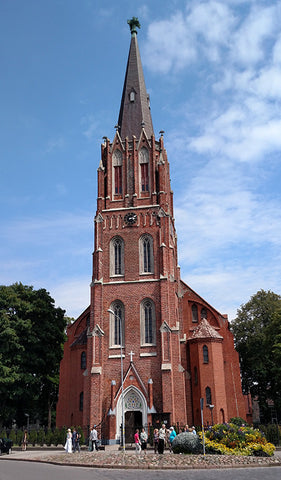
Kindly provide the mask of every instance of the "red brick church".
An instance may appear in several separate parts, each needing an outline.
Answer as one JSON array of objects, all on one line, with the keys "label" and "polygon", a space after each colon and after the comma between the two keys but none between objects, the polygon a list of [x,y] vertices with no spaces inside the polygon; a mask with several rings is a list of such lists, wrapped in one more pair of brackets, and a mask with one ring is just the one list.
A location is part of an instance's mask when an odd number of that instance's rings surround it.
[{"label": "red brick church", "polygon": [[81,425],[86,433],[93,424],[98,424],[105,444],[119,442],[123,414],[125,421],[126,441],[132,442],[132,432],[136,426],[158,424],[163,421],[170,425],[201,424],[200,398],[204,398],[204,421],[208,424],[227,421],[232,417],[247,418],[241,387],[239,361],[226,315],[221,314],[181,280],[178,263],[177,242],[168,160],[162,132],[159,139],[155,137],[137,40],[137,18],[129,22],[131,30],[131,41],[116,134],[112,141],[105,137],[101,148],[101,157],[98,169],[98,193],[95,219],[95,237],[90,305],[67,330],[67,338],[60,370],[59,400],[57,406],[57,427]]}]

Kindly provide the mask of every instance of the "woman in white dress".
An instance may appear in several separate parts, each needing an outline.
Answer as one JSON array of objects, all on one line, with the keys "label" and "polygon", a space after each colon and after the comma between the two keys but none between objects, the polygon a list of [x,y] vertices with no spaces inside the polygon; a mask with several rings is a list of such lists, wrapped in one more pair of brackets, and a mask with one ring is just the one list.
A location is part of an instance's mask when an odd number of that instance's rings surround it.
[{"label": "woman in white dress", "polygon": [[67,434],[66,442],[64,448],[66,451],[66,453],[72,453],[72,436],[71,429],[68,429]]}]

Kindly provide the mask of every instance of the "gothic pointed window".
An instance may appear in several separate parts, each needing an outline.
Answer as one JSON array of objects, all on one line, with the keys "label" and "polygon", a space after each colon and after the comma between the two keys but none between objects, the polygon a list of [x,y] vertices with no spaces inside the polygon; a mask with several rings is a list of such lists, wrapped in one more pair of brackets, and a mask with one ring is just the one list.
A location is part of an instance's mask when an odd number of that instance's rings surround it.
[{"label": "gothic pointed window", "polygon": [[112,239],[110,243],[110,274],[111,276],[115,276],[124,275],[124,242],[122,238],[117,236]]},{"label": "gothic pointed window", "polygon": [[81,354],[81,369],[85,370],[86,368],[86,353],[84,350]]},{"label": "gothic pointed window", "polygon": [[122,195],[122,154],[120,150],[116,150],[113,154],[112,165],[113,163],[113,193],[115,196],[118,195]]},{"label": "gothic pointed window", "polygon": [[139,155],[140,175],[140,189],[141,193],[148,192],[149,190],[149,154],[148,150],[144,147],[140,149]]},{"label": "gothic pointed window", "polygon": [[201,319],[207,319],[207,311],[205,307],[204,306],[201,310]]},{"label": "gothic pointed window", "polygon": [[198,309],[196,304],[193,304],[192,307],[192,322],[194,322],[194,323],[198,322]]},{"label": "gothic pointed window", "polygon": [[149,299],[145,299],[141,304],[141,309],[140,313],[141,317],[140,319],[141,337],[141,346],[150,345],[156,345],[156,336],[155,307],[153,302]]},{"label": "gothic pointed window", "polygon": [[122,341],[122,346],[124,346],[124,307],[122,302],[117,301],[112,304],[110,308],[115,314],[109,313],[110,317],[110,347],[114,348],[116,347],[120,347]]},{"label": "gothic pointed window", "polygon": [[154,265],[153,244],[153,240],[151,236],[147,234],[143,235],[140,239],[140,249],[139,253],[140,257],[140,273],[153,273],[154,271]]},{"label": "gothic pointed window", "polygon": [[208,348],[205,344],[203,347],[203,363],[208,364],[209,362]]},{"label": "gothic pointed window", "polygon": [[211,391],[210,387],[206,387],[205,391],[206,399],[206,404],[208,405],[212,405],[212,402]]}]

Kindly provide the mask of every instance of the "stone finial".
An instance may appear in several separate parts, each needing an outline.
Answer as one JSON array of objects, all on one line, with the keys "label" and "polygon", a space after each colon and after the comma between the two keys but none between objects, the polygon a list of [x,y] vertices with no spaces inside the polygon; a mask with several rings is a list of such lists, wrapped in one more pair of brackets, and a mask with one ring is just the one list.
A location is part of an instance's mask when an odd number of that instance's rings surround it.
[{"label": "stone finial", "polygon": [[132,19],[128,20],[127,21],[130,27],[131,34],[137,34],[137,28],[141,28],[140,22],[139,21],[137,17],[132,17]]}]

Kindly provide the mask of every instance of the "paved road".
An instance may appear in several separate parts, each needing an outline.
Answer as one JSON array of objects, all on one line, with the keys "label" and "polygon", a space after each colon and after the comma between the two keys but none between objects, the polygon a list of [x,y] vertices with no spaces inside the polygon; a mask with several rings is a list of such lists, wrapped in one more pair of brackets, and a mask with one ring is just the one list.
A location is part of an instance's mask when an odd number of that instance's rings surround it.
[{"label": "paved road", "polygon": [[225,469],[221,470],[190,470],[186,471],[166,470],[159,471],[135,470],[98,469],[83,467],[71,467],[7,460],[1,459],[0,466],[0,480],[51,480],[119,480],[172,480],[204,480],[276,480],[281,479],[281,467]]}]

